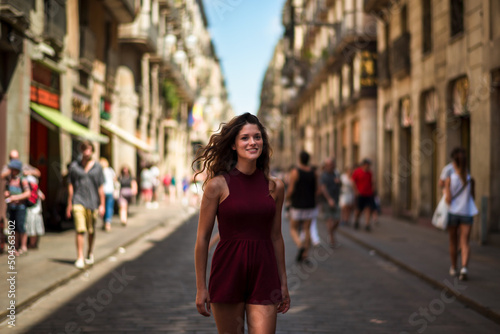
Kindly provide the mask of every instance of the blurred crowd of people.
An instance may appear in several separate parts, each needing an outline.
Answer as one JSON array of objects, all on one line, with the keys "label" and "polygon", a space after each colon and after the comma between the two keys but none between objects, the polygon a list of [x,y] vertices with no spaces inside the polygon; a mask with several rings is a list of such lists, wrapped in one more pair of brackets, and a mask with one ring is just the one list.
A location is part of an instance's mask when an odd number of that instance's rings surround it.
[{"label": "blurred crowd of people", "polygon": [[340,247],[336,237],[336,231],[339,225],[352,226],[357,230],[360,225],[361,216],[364,212],[364,227],[366,231],[371,231],[371,227],[376,220],[380,211],[380,202],[376,193],[375,182],[371,169],[371,160],[365,159],[353,168],[347,167],[342,171],[337,170],[335,158],[327,158],[319,168],[309,165],[310,155],[304,151],[299,154],[299,160],[297,165],[291,167],[286,173],[282,171],[275,171],[276,176],[284,180],[286,188],[286,214],[290,222],[290,231],[292,238],[298,249],[296,261],[300,262],[307,259],[307,255],[311,245],[316,245],[320,243],[317,225],[318,218],[326,223],[327,233],[326,239],[332,248]]},{"label": "blurred crowd of people", "polygon": [[[131,205],[143,205],[148,209],[158,209],[162,201],[166,204],[180,202],[185,205],[197,206],[201,198],[201,180],[193,181],[186,175],[178,185],[174,176],[169,172],[161,173],[159,167],[152,163],[144,164],[137,179],[132,173],[130,166],[124,165],[118,170],[113,169],[105,157],[95,158],[94,144],[84,140],[80,145],[77,159],[67,165],[68,173],[63,178],[57,198],[51,208],[45,208],[51,215],[43,214],[45,195],[39,187],[39,180],[44,177],[39,169],[20,161],[18,150],[12,150],[9,155],[9,162],[1,169],[1,176],[5,184],[4,194],[7,210],[0,215],[2,219],[0,229],[0,253],[7,251],[17,256],[39,248],[40,239],[45,233],[44,217],[50,217],[46,220],[72,221],[77,235],[76,239],[77,259],[74,266],[81,269],[94,263],[93,251],[95,231],[98,228],[111,233],[114,215],[118,216],[114,224],[125,227],[128,223],[128,217]],[[9,221],[13,225],[15,233],[15,245],[6,244],[7,239]],[[84,257],[85,233],[88,241],[86,253]],[[48,221],[49,229],[55,222]]]}]

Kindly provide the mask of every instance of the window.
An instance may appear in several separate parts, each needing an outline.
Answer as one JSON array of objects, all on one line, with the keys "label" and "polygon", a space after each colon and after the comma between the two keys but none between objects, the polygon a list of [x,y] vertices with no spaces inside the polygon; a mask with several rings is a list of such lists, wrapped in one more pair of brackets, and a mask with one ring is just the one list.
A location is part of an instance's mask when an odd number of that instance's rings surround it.
[{"label": "window", "polygon": [[390,40],[390,26],[388,20],[384,25],[384,35],[385,49],[387,50],[389,48]]},{"label": "window", "polygon": [[494,40],[495,39],[500,38],[500,26],[497,22],[498,17],[500,17],[500,1],[496,0],[490,0],[490,39]]},{"label": "window", "polygon": [[422,3],[422,12],[423,10],[422,23],[423,45],[422,44],[423,53],[429,53],[432,49],[432,23],[431,4],[431,0],[423,0]]},{"label": "window", "polygon": [[438,114],[438,108],[439,106],[438,97],[435,90],[433,89],[430,90],[423,93],[423,98],[424,118],[426,123],[435,123],[437,122]]},{"label": "window", "polygon": [[401,14],[401,33],[403,34],[408,32],[408,18],[407,5],[403,5],[405,6],[402,6],[400,14]]},{"label": "window", "polygon": [[464,1],[462,0],[450,0],[450,10],[451,22],[450,20],[451,26],[451,37],[452,37],[463,32],[464,30]]}]

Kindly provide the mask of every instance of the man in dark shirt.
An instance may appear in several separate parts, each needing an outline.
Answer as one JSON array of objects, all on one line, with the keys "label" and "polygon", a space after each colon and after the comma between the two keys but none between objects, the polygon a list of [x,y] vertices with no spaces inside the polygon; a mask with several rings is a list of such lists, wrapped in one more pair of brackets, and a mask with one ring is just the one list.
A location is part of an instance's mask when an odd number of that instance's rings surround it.
[{"label": "man in dark shirt", "polygon": [[326,201],[323,206],[323,211],[327,226],[329,235],[329,242],[331,247],[337,247],[338,245],[335,240],[335,232],[339,224],[340,216],[339,200],[341,184],[340,179],[340,175],[336,168],[336,161],[330,158],[324,161],[324,170],[320,178],[320,189],[322,194]]},{"label": "man in dark shirt", "polygon": [[[80,148],[82,155],[81,161],[75,161],[71,163],[69,172],[68,187],[68,204],[66,214],[68,218],[73,214],[77,236],[76,238],[77,254],[78,258],[74,265],[81,270],[86,264],[90,265],[94,263],[93,248],[94,242],[95,224],[98,214],[103,217],[105,209],[105,199],[103,187],[104,181],[104,177],[102,168],[98,162],[92,159],[94,148],[91,142],[85,141],[81,143]],[[84,235],[87,231],[88,235],[88,252],[86,260],[83,255]]]}]

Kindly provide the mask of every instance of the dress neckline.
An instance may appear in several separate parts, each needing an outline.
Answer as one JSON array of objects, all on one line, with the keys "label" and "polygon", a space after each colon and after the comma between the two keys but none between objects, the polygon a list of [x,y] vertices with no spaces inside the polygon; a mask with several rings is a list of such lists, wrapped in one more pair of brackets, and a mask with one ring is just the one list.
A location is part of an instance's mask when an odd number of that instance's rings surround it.
[{"label": "dress neckline", "polygon": [[251,177],[257,174],[258,168],[256,168],[252,174],[248,174],[244,173],[237,168],[235,166],[234,169],[237,173],[237,175],[241,175],[245,177]]}]

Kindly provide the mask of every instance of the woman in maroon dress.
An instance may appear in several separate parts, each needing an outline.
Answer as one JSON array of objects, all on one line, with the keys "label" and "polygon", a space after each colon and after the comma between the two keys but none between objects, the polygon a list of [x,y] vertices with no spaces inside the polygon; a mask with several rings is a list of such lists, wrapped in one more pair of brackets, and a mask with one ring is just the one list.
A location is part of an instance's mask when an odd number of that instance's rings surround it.
[{"label": "woman in maroon dress", "polygon": [[[281,214],[284,197],[284,186],[281,181],[269,176],[269,163],[271,151],[266,131],[256,116],[247,113],[234,118],[228,123],[223,125],[221,131],[211,136],[210,141],[193,164],[201,163],[201,172],[205,171],[208,176],[204,184],[205,189],[201,204],[195,253],[195,261],[197,288],[196,305],[199,313],[207,317],[213,311],[219,333],[243,333],[245,315],[250,333],[275,333],[277,313],[286,313],[290,306],[284,255],[284,244],[281,232]],[[220,239],[213,256],[208,289],[206,279],[208,248],[216,216],[218,223]]]}]

